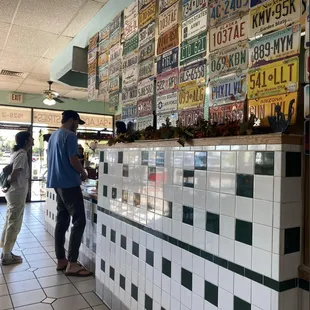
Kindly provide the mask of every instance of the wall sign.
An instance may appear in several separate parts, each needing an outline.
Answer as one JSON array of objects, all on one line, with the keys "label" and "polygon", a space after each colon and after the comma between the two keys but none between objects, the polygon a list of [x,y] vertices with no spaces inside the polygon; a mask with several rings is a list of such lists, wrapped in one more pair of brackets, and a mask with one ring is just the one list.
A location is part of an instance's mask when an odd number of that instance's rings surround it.
[{"label": "wall sign", "polygon": [[126,106],[123,106],[122,109],[122,120],[131,119],[135,119],[136,117],[136,105],[130,105]]},{"label": "wall sign", "polygon": [[99,33],[99,42],[106,40],[108,37],[109,39],[110,31],[110,24],[109,24],[103,28]]},{"label": "wall sign", "polygon": [[23,95],[21,94],[9,94],[9,102],[12,103],[19,104],[23,103]]},{"label": "wall sign", "polygon": [[128,102],[136,101],[137,99],[137,85],[133,85],[133,86],[127,88],[123,88],[122,91],[122,100],[123,104],[128,104]]},{"label": "wall sign", "polygon": [[257,68],[250,69],[248,73],[248,98],[252,99],[269,96],[287,93],[290,92],[294,92],[298,90],[299,70],[299,61],[298,57],[294,57],[286,60],[280,61],[273,63]]},{"label": "wall sign", "polygon": [[159,114],[157,116],[157,129],[161,128],[163,124],[166,124],[166,119],[169,118],[169,123],[170,121],[171,126],[176,127],[178,119],[178,113],[173,113],[167,112],[169,113],[165,113]]},{"label": "wall sign", "polygon": [[137,84],[138,80],[138,65],[135,65],[125,70],[123,70],[122,75],[122,83],[123,87],[129,87],[134,85]]},{"label": "wall sign", "polygon": [[142,117],[137,119],[137,123],[136,124],[137,130],[142,130],[150,126],[153,126],[153,115],[148,115],[150,116]]}]

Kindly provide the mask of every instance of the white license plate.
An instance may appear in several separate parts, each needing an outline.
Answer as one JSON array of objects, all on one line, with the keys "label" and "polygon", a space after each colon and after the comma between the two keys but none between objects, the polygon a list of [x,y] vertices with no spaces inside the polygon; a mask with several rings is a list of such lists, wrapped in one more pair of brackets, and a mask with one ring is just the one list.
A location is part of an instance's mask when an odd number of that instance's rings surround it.
[{"label": "white license plate", "polygon": [[137,83],[138,81],[138,67],[136,64],[135,66],[131,66],[131,67],[123,71],[122,76],[122,82],[124,87],[129,87]]},{"label": "white license plate", "polygon": [[228,20],[238,17],[247,13],[249,9],[249,1],[247,0],[214,0],[209,2],[209,10],[210,26],[212,27],[220,23],[225,22]]},{"label": "white license plate", "polygon": [[249,41],[249,56],[250,58],[249,67],[261,66],[278,59],[290,57],[299,54],[300,50],[300,45],[301,25],[297,24],[290,27],[284,29],[264,36],[256,40]]},{"label": "white license plate", "polygon": [[138,77],[139,75],[139,80],[142,80],[150,76],[153,76],[154,74],[154,62],[153,58],[152,58],[142,62],[139,66],[139,72]]},{"label": "white license plate", "polygon": [[138,100],[137,103],[137,117],[144,117],[148,115],[152,115],[153,110],[153,106],[152,98],[148,98],[143,100]]},{"label": "white license plate", "polygon": [[114,91],[119,90],[119,76],[114,76],[116,77],[111,77],[113,78],[109,79],[108,83],[109,91]]},{"label": "white license plate", "polygon": [[194,36],[207,29],[208,19],[208,14],[207,9],[205,9],[201,11],[192,16],[182,23],[182,41],[190,38]]},{"label": "white license plate", "polygon": [[119,43],[117,43],[117,44],[111,47],[110,52],[110,62],[113,62],[117,60],[121,57],[121,52],[122,52],[121,48],[121,44]]},{"label": "white license plate", "polygon": [[139,52],[139,62],[141,62],[153,56],[154,56],[155,52],[155,38],[151,40],[145,45],[146,46],[140,47]]},{"label": "white license plate", "polygon": [[111,76],[119,73],[120,69],[120,62],[118,61],[113,62],[115,63],[110,63],[109,66],[109,75]]},{"label": "white license plate", "polygon": [[250,14],[249,37],[255,37],[258,35],[273,31],[282,28],[286,27],[294,22],[299,20],[301,15],[301,0],[271,0],[261,4],[255,7],[250,10]]},{"label": "white license plate", "polygon": [[138,52],[135,51],[129,54],[124,57],[123,56],[123,61],[122,66],[123,70],[129,69],[131,67],[138,64]]},{"label": "white license plate", "polygon": [[153,78],[148,78],[143,80],[138,83],[138,99],[144,99],[150,97],[152,97],[154,93],[154,78],[152,77]]},{"label": "white license plate", "polygon": [[177,3],[173,5],[161,14],[159,16],[159,28],[158,26],[159,31],[159,35],[160,35],[165,32],[170,28],[177,24],[178,22],[178,15],[179,3]]},{"label": "white license plate", "polygon": [[127,7],[124,11],[124,39],[126,40],[128,39],[134,34],[138,31],[138,6],[136,2],[133,2],[132,4]]},{"label": "white license plate", "polygon": [[215,81],[211,81],[209,85],[210,85],[210,101],[211,105],[222,104],[238,101],[245,100],[246,95],[247,91],[247,85],[246,83],[247,79],[247,75],[236,76],[238,75],[233,75],[229,76],[225,76],[220,78]]},{"label": "white license plate", "polygon": [[133,101],[137,99],[137,86],[136,85],[126,88],[123,87],[122,92],[122,99],[123,103],[129,102]]},{"label": "white license plate", "polygon": [[203,60],[196,63],[191,64],[180,69],[179,80],[179,84],[192,81],[204,81],[206,77],[206,60]]},{"label": "white license plate", "polygon": [[206,7],[207,5],[207,1],[205,0],[183,0],[182,11],[182,19],[184,20],[186,19],[197,12],[199,10]]},{"label": "white license plate", "polygon": [[167,92],[171,92],[171,91],[176,89],[178,84],[178,68],[176,68],[174,69],[169,71],[161,74],[162,75],[157,76],[156,87],[156,93],[158,94],[162,94]]},{"label": "white license plate", "polygon": [[172,112],[177,110],[178,100],[178,92],[176,91],[174,92],[173,92],[162,95],[157,96],[156,101],[156,109],[157,113],[163,113]]},{"label": "white license plate", "polygon": [[240,41],[246,40],[248,37],[248,15],[241,18],[228,22],[218,27],[211,28],[210,33],[210,52],[236,43]]},{"label": "white license plate", "polygon": [[153,126],[153,115],[148,115],[150,116],[140,117],[137,119],[137,130],[142,130],[150,126]]},{"label": "white license plate", "polygon": [[155,37],[155,21],[153,21],[146,26],[140,30],[139,35],[139,45],[140,47],[144,45],[151,39]]},{"label": "white license plate", "polygon": [[159,14],[160,14],[170,7],[173,4],[177,2],[179,2],[179,0],[159,0]]},{"label": "white license plate", "polygon": [[210,54],[209,62],[210,72],[210,80],[220,75],[223,75],[238,71],[239,70],[245,70],[248,65],[248,46],[247,42],[243,42],[240,44],[238,44],[218,50],[215,54]]}]

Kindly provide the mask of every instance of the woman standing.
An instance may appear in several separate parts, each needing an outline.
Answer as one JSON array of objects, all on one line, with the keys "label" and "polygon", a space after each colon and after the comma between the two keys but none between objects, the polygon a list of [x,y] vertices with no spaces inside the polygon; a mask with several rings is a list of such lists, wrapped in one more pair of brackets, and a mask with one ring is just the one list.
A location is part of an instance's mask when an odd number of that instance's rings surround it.
[{"label": "woman standing", "polygon": [[1,257],[2,261],[2,265],[8,265],[20,263],[22,262],[22,257],[13,254],[12,251],[18,235],[21,229],[23,219],[24,209],[29,184],[30,172],[28,161],[27,153],[33,145],[33,141],[34,141],[29,132],[24,131],[16,134],[15,138],[16,144],[13,149],[13,153],[11,157],[11,164],[13,165],[12,172],[8,180],[10,186],[5,195],[7,206],[6,221],[3,230],[0,245],[3,249]]}]

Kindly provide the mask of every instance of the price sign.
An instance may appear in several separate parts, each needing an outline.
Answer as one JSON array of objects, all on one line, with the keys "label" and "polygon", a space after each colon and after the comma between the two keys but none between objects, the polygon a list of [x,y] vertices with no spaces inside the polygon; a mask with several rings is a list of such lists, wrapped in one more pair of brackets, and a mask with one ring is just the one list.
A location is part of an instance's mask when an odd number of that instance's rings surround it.
[{"label": "price sign", "polygon": [[160,35],[165,32],[170,28],[177,24],[178,22],[178,15],[179,3],[176,3],[159,15],[159,35]]},{"label": "price sign", "polygon": [[134,51],[138,48],[139,44],[139,37],[138,33],[136,33],[128,40],[124,42],[123,51],[123,56],[125,56]]},{"label": "price sign", "polygon": [[248,63],[248,46],[247,42],[242,42],[244,43],[237,44],[230,47],[224,48],[217,51],[217,52],[210,55],[210,79],[214,78],[221,75],[226,75],[230,73],[233,73],[240,70],[242,71],[247,69]]},{"label": "price sign", "polygon": [[182,41],[183,41],[197,35],[201,32],[206,31],[207,27],[208,17],[207,9],[205,9],[200,12],[197,13],[182,23]]},{"label": "price sign", "polygon": [[263,34],[269,32],[285,27],[291,24],[295,21],[299,21],[301,15],[301,11],[300,0],[271,0],[263,3],[250,10],[250,18],[249,33],[249,37],[254,37],[259,34]]},{"label": "price sign", "polygon": [[238,121],[243,122],[244,120],[244,101],[239,101],[241,102],[230,103],[232,104],[227,104],[219,106],[214,106],[209,108],[209,114],[210,120],[213,124],[214,123],[222,124],[228,121],[233,122]]},{"label": "price sign", "polygon": [[206,61],[205,59],[200,61],[181,68],[180,73],[179,84],[192,81],[201,82],[205,81],[206,77]]},{"label": "price sign", "polygon": [[139,66],[139,72],[138,77],[139,75],[139,80],[142,80],[146,78],[154,75],[154,62],[153,58],[143,61]]},{"label": "price sign", "polygon": [[217,25],[222,22],[226,22],[228,20],[236,18],[246,14],[248,12],[249,8],[249,1],[247,0],[213,0],[209,2],[210,22],[210,26],[212,27]]},{"label": "price sign", "polygon": [[286,94],[281,95],[277,95],[264,98],[256,99],[248,101],[248,112],[249,116],[253,113],[260,121],[260,126],[265,127],[269,127],[268,116],[275,116],[275,107],[280,104],[281,110],[287,118],[288,114],[289,103],[292,99],[296,100],[293,106],[293,113],[291,122],[293,125],[296,121],[297,109],[296,110],[297,102],[297,92]]},{"label": "price sign", "polygon": [[161,94],[169,92],[171,92],[171,90],[175,90],[177,89],[178,81],[178,68],[176,68],[174,69],[169,71],[161,74],[157,76],[156,85],[156,92],[157,94]]},{"label": "price sign", "polygon": [[137,117],[143,117],[154,114],[153,113],[152,98],[145,98],[147,99],[139,100],[138,99],[137,106]]},{"label": "price sign", "polygon": [[184,64],[192,62],[198,59],[202,58],[206,55],[207,41],[206,33],[202,33],[192,38],[181,43],[180,52],[180,65],[183,66]]},{"label": "price sign", "polygon": [[196,82],[187,82],[186,84],[185,82],[179,92],[179,98],[178,109],[181,110],[193,108],[197,108],[204,105],[205,101],[206,88],[205,85],[201,86],[199,84],[198,86]]},{"label": "price sign", "polygon": [[140,47],[139,52],[139,62],[141,62],[155,55],[155,37],[154,39],[150,40],[147,44],[142,47]]},{"label": "price sign", "polygon": [[250,69],[248,73],[248,98],[253,99],[263,97],[290,92],[294,92],[298,90],[299,68],[299,59],[296,57],[294,57],[286,60],[280,61],[257,68]]},{"label": "price sign", "polygon": [[124,10],[124,39],[127,40],[131,37],[136,33],[138,32],[138,6],[136,1],[135,1]]},{"label": "price sign", "polygon": [[197,124],[198,118],[203,118],[204,114],[203,108],[197,108],[195,109],[190,109],[179,111],[178,115],[179,117],[179,122],[184,126],[189,126]]},{"label": "price sign", "polygon": [[161,95],[158,95],[156,99],[156,112],[159,113],[164,113],[176,111],[178,107],[178,92],[176,91],[173,92]]},{"label": "price sign", "polygon": [[157,47],[157,54],[159,55],[179,45],[179,32],[178,25],[176,25],[170,29],[159,37]]},{"label": "price sign", "polygon": [[210,52],[224,47],[233,45],[234,44],[247,39],[248,37],[248,15],[241,18],[234,20],[215,28],[211,28],[210,33]]},{"label": "price sign", "polygon": [[286,58],[295,55],[299,54],[300,50],[301,25],[297,24],[290,27],[284,29],[264,36],[256,40],[249,41],[250,63],[249,61],[250,67],[262,66],[266,64],[277,59]]},{"label": "price sign", "polygon": [[246,80],[247,76],[245,74],[239,76],[234,74],[229,76],[220,77],[219,79],[211,81],[209,85],[211,90],[210,93],[210,98],[211,104],[215,105],[220,104],[237,101],[245,100],[247,88],[246,85]]},{"label": "price sign", "polygon": [[207,0],[183,0],[182,11],[182,19],[184,20],[188,18],[192,15],[199,11],[207,6]]},{"label": "price sign", "polygon": [[149,97],[153,97],[154,91],[154,77],[152,77],[141,81],[140,82],[138,85],[138,99],[144,99]]},{"label": "price sign", "polygon": [[[26,109],[1,106],[0,107],[0,122],[10,122],[27,123],[31,123],[31,109]],[[60,122],[56,125],[58,126],[60,123]]]},{"label": "price sign", "polygon": [[148,24],[152,21],[155,20],[156,12],[156,1],[152,1],[144,8],[139,12],[139,27],[142,28]]},{"label": "price sign", "polygon": [[157,58],[157,74],[162,74],[160,73],[166,72],[170,70],[178,67],[178,61],[179,49],[180,48],[176,47],[171,50],[161,55]]},{"label": "price sign", "polygon": [[152,22],[151,22],[146,26],[140,30],[139,35],[139,46],[142,46],[149,42],[152,38],[155,38],[155,21],[154,21]]}]

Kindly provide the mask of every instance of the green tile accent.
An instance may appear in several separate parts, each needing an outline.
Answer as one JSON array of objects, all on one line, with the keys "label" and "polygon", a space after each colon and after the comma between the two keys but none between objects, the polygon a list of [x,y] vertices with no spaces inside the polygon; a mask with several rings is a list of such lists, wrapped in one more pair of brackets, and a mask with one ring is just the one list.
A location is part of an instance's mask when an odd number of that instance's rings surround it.
[{"label": "green tile accent", "polygon": [[251,304],[235,296],[234,297],[234,310],[251,310]]},{"label": "green tile accent", "polygon": [[205,281],[205,300],[206,300],[210,303],[217,307],[218,305],[218,287],[211,283],[207,281]]},{"label": "green tile accent", "polygon": [[257,151],[256,153],[255,151],[255,174],[260,175],[274,175],[274,152],[270,151],[264,152]]},{"label": "green tile accent", "polygon": [[219,235],[220,224],[219,220],[219,216],[220,215],[208,212],[207,211],[206,218],[206,230],[212,233]]},{"label": "green tile accent", "polygon": [[236,195],[239,196],[251,198],[253,198],[254,180],[254,176],[252,175],[241,174],[237,174],[236,179],[237,177],[237,182]]},{"label": "green tile accent", "polygon": [[238,219],[236,219],[236,225],[235,236],[235,240],[248,245],[252,246],[252,228],[253,224],[250,222],[243,221]]}]

